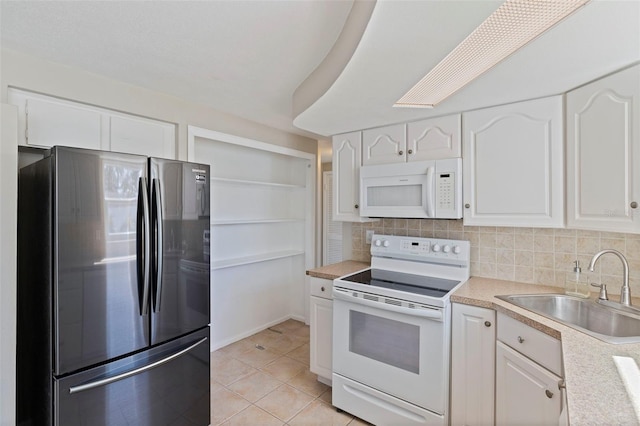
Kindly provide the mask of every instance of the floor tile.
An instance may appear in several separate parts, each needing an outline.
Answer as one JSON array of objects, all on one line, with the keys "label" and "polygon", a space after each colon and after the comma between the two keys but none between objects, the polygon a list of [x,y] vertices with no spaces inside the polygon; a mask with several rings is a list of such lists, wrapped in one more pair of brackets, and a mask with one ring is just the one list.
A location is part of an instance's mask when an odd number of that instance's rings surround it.
[{"label": "floor tile", "polygon": [[255,402],[280,386],[282,383],[268,374],[258,371],[257,371],[235,382],[228,387],[228,389],[240,395],[251,402]]},{"label": "floor tile", "polygon": [[254,368],[234,358],[226,357],[211,363],[211,378],[223,385],[227,386],[232,383],[256,371]]},{"label": "floor tile", "polygon": [[305,370],[300,373],[287,382],[291,386],[308,394],[315,398],[323,394],[330,387],[322,383],[317,380],[317,375],[316,375],[308,370]]},{"label": "floor tile", "polygon": [[246,364],[251,366],[255,368],[259,368],[264,366],[270,363],[276,359],[281,355],[268,349],[261,349],[254,347],[250,349],[237,355],[236,358]]},{"label": "floor tile", "polygon": [[290,332],[307,326],[303,322],[292,319],[290,319],[285,321],[270,328],[273,329],[280,331],[284,333]]},{"label": "floor tile", "polygon": [[256,425],[265,426],[280,426],[284,424],[282,421],[254,405],[251,405],[222,424],[225,426],[258,426]]},{"label": "floor tile", "polygon": [[288,422],[292,426],[311,426],[338,425],[343,426],[349,424],[354,417],[344,412],[339,412],[334,408],[320,401],[315,400]]},{"label": "floor tile", "polygon": [[282,357],[261,368],[261,370],[271,375],[281,381],[285,382],[307,369],[307,366],[300,362],[286,357]]},{"label": "floor tile", "polygon": [[256,405],[280,419],[287,422],[290,419],[306,406],[314,400],[314,398],[286,384],[279,387],[257,402]]},{"label": "floor tile", "polygon": [[219,349],[216,352],[222,355],[234,357],[255,347],[252,341],[247,339],[243,339]]},{"label": "floor tile", "polygon": [[250,402],[238,395],[226,389],[222,389],[212,394],[211,419],[212,425],[217,425],[228,419],[246,408],[250,405]]},{"label": "floor tile", "polygon": [[310,359],[310,345],[311,344],[307,343],[291,351],[286,353],[287,357],[297,360],[308,366]]},{"label": "floor tile", "polygon": [[332,405],[332,391],[331,387],[328,387],[328,388],[325,392],[320,395],[318,399],[328,404],[328,405]]}]

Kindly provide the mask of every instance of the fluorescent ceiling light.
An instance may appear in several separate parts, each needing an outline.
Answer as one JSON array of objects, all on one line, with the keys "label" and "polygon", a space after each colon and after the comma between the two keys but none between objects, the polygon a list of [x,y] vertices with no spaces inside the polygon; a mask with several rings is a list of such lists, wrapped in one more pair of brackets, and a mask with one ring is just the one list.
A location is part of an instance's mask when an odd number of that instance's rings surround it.
[{"label": "fluorescent ceiling light", "polygon": [[590,0],[507,0],[410,90],[393,105],[397,107],[431,108],[445,99],[534,39],[588,2]]}]

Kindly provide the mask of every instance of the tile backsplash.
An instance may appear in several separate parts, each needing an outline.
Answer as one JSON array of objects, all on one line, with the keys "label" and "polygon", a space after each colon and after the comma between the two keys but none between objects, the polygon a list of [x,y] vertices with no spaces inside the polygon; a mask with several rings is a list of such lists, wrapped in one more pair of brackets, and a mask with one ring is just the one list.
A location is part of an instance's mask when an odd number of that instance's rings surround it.
[{"label": "tile backsplash", "polygon": [[[387,218],[377,222],[352,224],[352,260],[370,261],[370,245],[365,243],[366,230],[373,230],[378,234],[469,240],[471,245],[471,275],[474,276],[564,287],[565,274],[572,271],[574,260],[579,259],[583,273],[589,273],[588,264],[594,254],[603,249],[615,249],[624,254],[629,262],[631,293],[634,298],[640,296],[640,235],[569,229],[502,227],[484,227],[464,226],[461,220],[396,219]],[[605,283],[610,294],[619,294],[623,276],[622,262],[615,255],[603,255],[598,262],[594,273],[590,273],[590,282]]]}]

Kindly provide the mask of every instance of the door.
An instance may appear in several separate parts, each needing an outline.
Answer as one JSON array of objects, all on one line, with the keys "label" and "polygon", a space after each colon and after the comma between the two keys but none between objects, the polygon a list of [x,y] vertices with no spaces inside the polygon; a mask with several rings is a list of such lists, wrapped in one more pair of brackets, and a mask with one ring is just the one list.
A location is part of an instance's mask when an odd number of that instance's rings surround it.
[{"label": "door", "polygon": [[461,114],[449,115],[451,116],[440,117],[413,122],[407,124],[407,161],[417,161],[454,158],[461,157]]},{"label": "door", "polygon": [[447,310],[421,306],[416,303],[413,308],[392,305],[394,299],[381,297],[374,301],[376,296],[367,295],[353,296],[353,291],[333,288],[333,372],[395,397],[442,415],[447,411],[449,371],[449,344],[445,318],[448,314]]},{"label": "door", "polygon": [[452,342],[451,365],[451,424],[458,425],[489,425],[494,423],[495,340],[496,328],[495,311],[491,309],[454,303],[452,307]]},{"label": "door", "polygon": [[143,188],[146,177],[146,157],[59,147],[55,149],[54,209],[54,254],[56,262],[54,269],[54,374],[60,375],[143,348],[148,345],[148,316],[143,311],[141,303],[144,291],[138,267],[144,260],[138,252],[142,239],[138,238],[139,200],[144,194]]},{"label": "door", "polygon": [[359,207],[361,154],[361,132],[353,132],[347,134],[333,136],[333,191],[334,200],[333,221],[360,221]]},{"label": "door", "polygon": [[[210,321],[210,281],[209,232],[210,228],[209,211],[209,165],[151,158],[150,163],[151,180],[149,189],[151,204],[151,225],[153,240],[152,295],[151,300],[152,322],[151,343],[156,344],[183,335],[208,325]],[[182,185],[177,185],[174,179],[177,175]],[[178,167],[180,172],[176,173]]]},{"label": "door", "polygon": [[640,152],[640,64],[574,90],[567,94],[567,215],[568,227],[604,231],[637,233],[640,229]]},{"label": "door", "polygon": [[497,342],[496,351],[496,425],[515,425],[519,424],[536,425],[558,425],[562,407],[562,395],[558,386],[561,381],[559,377],[500,342]]},{"label": "door", "polygon": [[407,161],[406,146],[406,127],[403,123],[379,128],[364,130],[362,133],[362,165],[403,163]]},{"label": "door", "polygon": [[562,227],[564,223],[564,162],[562,96],[546,98],[478,110],[463,114],[464,202],[464,224],[478,226],[519,226]]},{"label": "door", "polygon": [[134,425],[142,426],[187,425],[207,426],[210,420],[209,328],[199,332],[123,359],[54,381],[54,397],[55,404],[53,425],[106,426]]}]

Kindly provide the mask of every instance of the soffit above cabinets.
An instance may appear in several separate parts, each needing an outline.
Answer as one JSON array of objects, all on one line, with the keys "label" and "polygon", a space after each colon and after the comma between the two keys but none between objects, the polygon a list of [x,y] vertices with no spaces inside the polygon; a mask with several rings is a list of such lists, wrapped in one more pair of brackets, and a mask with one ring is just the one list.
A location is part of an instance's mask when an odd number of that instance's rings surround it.
[{"label": "soffit above cabinets", "polygon": [[498,7],[502,1],[378,1],[355,52],[331,87],[304,111],[299,111],[294,120],[295,126],[313,133],[329,135],[442,115],[563,93],[640,60],[640,1],[592,0],[587,5],[432,109],[393,108],[393,104]]}]

